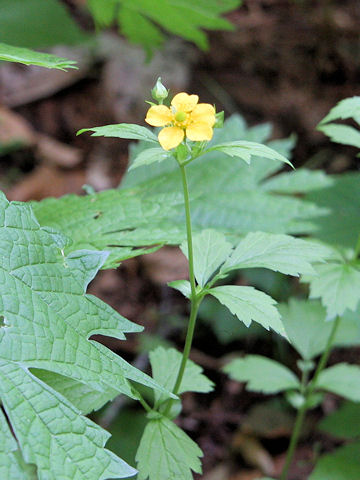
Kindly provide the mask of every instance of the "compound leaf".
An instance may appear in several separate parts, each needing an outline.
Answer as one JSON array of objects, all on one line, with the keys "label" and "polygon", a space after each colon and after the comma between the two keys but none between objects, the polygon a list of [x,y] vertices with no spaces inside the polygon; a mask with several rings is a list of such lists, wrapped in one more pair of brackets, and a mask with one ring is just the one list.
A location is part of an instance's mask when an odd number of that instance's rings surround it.
[{"label": "compound leaf", "polygon": [[138,476],[138,480],[167,480],[171,479],[184,480],[193,480],[192,472],[201,473],[201,463],[199,459],[203,455],[201,450],[191,438],[169,419],[165,417],[150,420],[145,429],[136,455],[137,467],[139,471]]},{"label": "compound leaf", "polygon": [[319,376],[317,384],[317,388],[321,388],[334,393],[354,402],[360,402],[360,367],[355,365],[351,365],[344,363],[340,363],[336,365],[323,370]]},{"label": "compound leaf", "polygon": [[248,327],[253,320],[259,323],[266,329],[272,328],[275,332],[285,335],[285,331],[278,312],[274,305],[276,303],[274,299],[262,292],[252,287],[244,286],[221,286],[212,288],[207,292],[216,298],[234,314],[240,320]]},{"label": "compound leaf", "polygon": [[291,370],[277,362],[268,358],[258,355],[248,355],[243,358],[236,359],[232,361],[223,368],[224,372],[228,374],[232,379],[241,382],[247,382],[247,390],[272,394],[292,389],[298,389],[300,384],[298,379]]}]

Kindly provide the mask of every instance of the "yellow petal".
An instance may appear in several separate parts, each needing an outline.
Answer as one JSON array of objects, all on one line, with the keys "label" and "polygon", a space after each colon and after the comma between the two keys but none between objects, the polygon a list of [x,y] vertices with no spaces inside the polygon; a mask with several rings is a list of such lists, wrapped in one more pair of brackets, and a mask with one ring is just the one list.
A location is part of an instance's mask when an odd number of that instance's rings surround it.
[{"label": "yellow petal", "polygon": [[199,123],[197,122],[208,124],[211,128],[215,123],[215,110],[213,106],[209,104],[203,103],[195,106],[195,107],[191,113],[191,120],[195,123]]},{"label": "yellow petal", "polygon": [[151,107],[148,111],[146,116],[145,121],[152,126],[158,127],[164,126],[172,122],[173,115],[170,109],[164,105],[156,105]]},{"label": "yellow petal", "polygon": [[213,135],[213,129],[206,123],[202,123],[198,122],[198,123],[191,124],[186,130],[186,135],[190,140],[194,141],[198,141],[211,140],[211,139]]},{"label": "yellow petal", "polygon": [[171,105],[175,107],[177,111],[188,113],[192,111],[198,102],[199,98],[197,95],[188,95],[187,93],[183,92],[174,96],[172,100]]},{"label": "yellow petal", "polygon": [[182,141],[184,137],[184,132],[181,128],[177,127],[165,127],[159,132],[158,139],[160,144],[164,150],[169,150],[178,146]]}]

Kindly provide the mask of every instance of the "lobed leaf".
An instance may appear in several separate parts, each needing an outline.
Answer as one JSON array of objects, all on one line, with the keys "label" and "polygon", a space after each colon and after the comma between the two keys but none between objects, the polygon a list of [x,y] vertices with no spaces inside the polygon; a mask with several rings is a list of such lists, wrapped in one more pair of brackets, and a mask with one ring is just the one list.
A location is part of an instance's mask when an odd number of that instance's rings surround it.
[{"label": "lobed leaf", "polygon": [[271,297],[260,291],[252,287],[244,286],[220,286],[209,289],[208,293],[214,296],[221,303],[225,306],[241,321],[248,327],[253,320],[257,322],[267,329],[271,328],[276,332],[285,335],[285,331],[281,321],[279,313],[273,305],[277,303]]},{"label": "lobed leaf", "polygon": [[247,390],[272,394],[287,390],[298,389],[300,385],[299,381],[292,371],[278,362],[259,355],[246,355],[245,357],[233,360],[223,368],[224,372],[228,374],[231,379],[241,382],[247,382]]},{"label": "lobed leaf", "polygon": [[155,162],[161,162],[169,159],[173,157],[161,148],[151,148],[142,151],[134,160],[130,166],[128,170],[132,170],[139,167],[143,165],[149,165]]},{"label": "lobed leaf", "polygon": [[87,285],[93,278],[107,257],[107,252],[85,251],[72,252],[68,257],[62,253],[67,239],[53,230],[40,227],[29,205],[15,202],[9,203],[2,194],[0,198],[0,310],[3,320],[0,330],[0,397],[26,462],[37,465],[39,479],[91,479],[123,478],[135,474],[134,470],[103,447],[108,437],[107,433],[87,419],[65,397],[32,373],[30,369],[41,369],[61,375],[82,384],[104,396],[117,392],[134,396],[128,380],[133,380],[148,386],[161,389],[152,379],[136,369],[102,345],[88,338],[95,334],[109,335],[122,339],[125,332],[141,331],[140,327],[128,321],[96,297],[86,294]]},{"label": "lobed leaf", "polygon": [[165,417],[151,419],[145,429],[136,455],[137,467],[139,471],[138,476],[138,480],[167,480],[171,479],[184,480],[192,480],[193,477],[191,471],[197,473],[201,473],[201,463],[199,459],[203,455],[202,452],[195,442],[170,420]]}]

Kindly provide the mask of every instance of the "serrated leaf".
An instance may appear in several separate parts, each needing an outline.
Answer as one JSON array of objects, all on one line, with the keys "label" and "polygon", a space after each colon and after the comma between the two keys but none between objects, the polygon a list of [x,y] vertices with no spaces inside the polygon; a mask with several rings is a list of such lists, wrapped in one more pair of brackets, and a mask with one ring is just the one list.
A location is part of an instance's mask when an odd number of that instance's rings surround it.
[{"label": "serrated leaf", "polygon": [[150,420],[145,429],[136,455],[137,467],[139,471],[138,476],[138,480],[167,480],[171,479],[184,480],[193,480],[192,471],[196,473],[201,473],[201,463],[199,459],[203,455],[202,452],[195,442],[170,420],[162,416],[161,418]]},{"label": "serrated leaf", "polygon": [[360,437],[360,404],[347,401],[345,401],[340,407],[339,409],[322,419],[318,425],[318,429],[335,437],[343,439],[354,439]]},{"label": "serrated leaf", "polygon": [[[161,346],[150,352],[150,361],[152,369],[152,375],[155,381],[164,387],[166,390],[171,391],[173,390],[182,359],[182,354],[173,348],[166,349]],[[214,384],[202,372],[204,370],[189,359],[186,364],[184,375],[178,392],[180,394],[189,391],[204,393],[212,391]],[[169,398],[158,392],[155,392],[155,400],[157,404],[160,399]]]},{"label": "serrated leaf", "polygon": [[279,235],[262,232],[250,233],[242,240],[222,266],[220,270],[219,277],[233,270],[243,268],[266,268],[286,274],[297,276],[300,274],[314,274],[315,272],[311,264],[313,262],[320,262],[331,253],[329,249],[319,244],[299,239],[286,235]]},{"label": "serrated leaf", "polygon": [[258,143],[242,140],[240,141],[227,142],[222,144],[218,144],[211,147],[205,152],[218,151],[225,153],[227,155],[240,158],[249,164],[252,157],[256,156],[272,160],[277,160],[292,166],[291,162],[282,155],[276,151],[270,148],[265,145],[258,144]]},{"label": "serrated leaf", "polygon": [[29,48],[42,48],[60,45],[76,45],[89,39],[89,36],[82,31],[75,22],[62,2],[55,0],[11,0],[1,0],[0,12],[0,23],[1,41],[5,43],[21,47],[25,46]]},{"label": "serrated leaf", "polygon": [[264,293],[252,287],[244,286],[218,286],[220,287],[211,288],[208,292],[220,301],[224,305],[240,320],[248,327],[253,320],[259,323],[266,329],[272,328],[275,332],[285,335],[285,331],[278,312],[274,305],[276,301]]},{"label": "serrated leaf", "polygon": [[350,365],[343,362],[322,371],[318,378],[317,384],[317,388],[321,388],[341,396],[349,400],[356,402],[360,402],[360,367],[355,365]]},{"label": "serrated leaf", "polygon": [[37,478],[35,471],[35,467],[32,465],[25,464],[18,449],[18,445],[11,433],[4,415],[0,408],[0,478],[8,480],[36,480]]},{"label": "serrated leaf", "polygon": [[232,379],[241,382],[247,382],[247,390],[272,394],[287,390],[298,389],[300,385],[299,381],[291,370],[277,362],[268,358],[258,355],[246,355],[245,357],[234,360],[227,364],[223,369]]},{"label": "serrated leaf", "polygon": [[344,99],[339,102],[336,106],[332,108],[327,116],[321,121],[319,125],[322,125],[326,123],[330,122],[334,120],[344,120],[349,118],[353,118],[358,124],[360,120],[360,96],[355,96],[353,97]]},{"label": "serrated leaf", "polygon": [[[194,271],[195,277],[199,285],[203,287],[209,282],[214,274],[225,261],[232,249],[231,243],[227,242],[225,236],[220,232],[208,229],[209,230],[204,230],[200,233],[193,236],[194,266]],[[180,247],[186,257],[188,257],[188,251],[187,242],[183,242]]]},{"label": "serrated leaf", "polygon": [[96,391],[103,392],[112,389],[134,396],[127,379],[158,388],[152,379],[134,368],[104,346],[88,338],[95,334],[109,335],[122,339],[125,332],[135,332],[142,329],[122,317],[96,297],[86,294],[86,287],[95,275],[107,256],[107,252],[79,251],[64,257],[59,246],[59,234],[55,237],[53,231],[40,227],[29,205],[15,202],[9,203],[2,194],[0,198],[0,312],[3,318],[0,334],[1,347],[0,356],[0,397],[24,456],[25,462],[37,464],[39,479],[58,479],[122,478],[134,474],[132,469],[103,448],[108,434],[88,420],[62,396],[32,374],[28,369],[41,368],[68,377],[85,384]]},{"label": "serrated leaf", "polygon": [[25,48],[16,47],[2,43],[0,43],[0,61],[6,61],[25,64],[26,65],[34,65],[52,69],[57,69],[64,70],[71,68],[76,68],[76,62],[74,61],[59,57],[50,54],[38,52]]},{"label": "serrated leaf", "polygon": [[[282,322],[289,340],[292,345],[298,352],[304,360],[310,360],[324,351],[333,326],[332,322],[326,321],[326,311],[323,305],[318,301],[290,299],[288,304],[280,304],[278,308],[282,318]],[[350,312],[342,317],[334,341],[334,345],[356,345],[360,344],[360,326],[358,320],[358,313],[352,314]]]},{"label": "serrated leaf", "polygon": [[355,128],[345,125],[329,124],[321,125],[316,128],[321,131],[329,137],[331,141],[341,144],[348,145],[360,148],[360,131],[356,130]]},{"label": "serrated leaf", "polygon": [[331,319],[337,316],[342,316],[347,309],[354,311],[358,306],[360,299],[360,266],[355,264],[343,263],[331,263],[324,265],[320,265],[316,267],[317,276],[311,277],[306,277],[305,280],[310,282],[310,298],[320,298],[327,311],[328,318]]},{"label": "serrated leaf", "polygon": [[313,472],[309,475],[309,480],[328,480],[332,479],[341,480],[358,480],[360,477],[360,458],[359,454],[360,448],[360,442],[349,444],[337,449],[333,452],[322,456],[318,461]]},{"label": "serrated leaf", "polygon": [[129,167],[129,171],[144,165],[149,165],[155,162],[161,162],[168,159],[173,158],[169,153],[165,151],[161,148],[151,148],[143,151],[137,156]]},{"label": "serrated leaf", "polygon": [[156,136],[147,128],[136,124],[121,123],[121,124],[108,125],[99,127],[87,128],[82,129],[77,132],[77,136],[85,132],[93,132],[91,136],[99,136],[120,138],[125,139],[129,139],[140,140],[153,143],[158,143]]}]

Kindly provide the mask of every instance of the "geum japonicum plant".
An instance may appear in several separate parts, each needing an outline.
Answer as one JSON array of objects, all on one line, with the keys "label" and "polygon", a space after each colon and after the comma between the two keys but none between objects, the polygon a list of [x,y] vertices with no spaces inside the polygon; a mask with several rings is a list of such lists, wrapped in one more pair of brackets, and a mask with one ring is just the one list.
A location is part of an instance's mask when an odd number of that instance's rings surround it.
[{"label": "geum japonicum plant", "polygon": [[[201,473],[201,449],[173,422],[181,410],[181,402],[176,397],[187,391],[208,392],[213,388],[212,383],[201,373],[201,369],[189,360],[199,306],[207,295],[213,296],[248,326],[254,321],[282,335],[286,335],[276,303],[270,296],[249,286],[227,285],[223,283],[232,271],[252,267],[264,267],[290,275],[314,274],[312,263],[322,261],[328,254],[328,250],[316,243],[294,238],[287,235],[258,232],[249,233],[235,246],[223,233],[209,228],[193,235],[188,185],[187,167],[199,157],[215,151],[223,152],[231,157],[238,157],[249,163],[253,155],[290,164],[288,160],[275,150],[257,143],[243,140],[234,141],[217,144],[211,143],[214,128],[221,128],[223,113],[217,113],[212,105],[198,102],[198,96],[183,92],[174,96],[169,106],[163,104],[169,94],[159,80],[151,93],[158,104],[152,103],[146,115],[146,123],[161,128],[157,137],[145,127],[129,124],[123,124],[85,129],[79,132],[92,131],[95,136],[101,135],[143,140],[155,145],[144,150],[134,159],[129,169],[164,161],[175,161],[181,178],[185,211],[186,237],[181,245],[181,249],[188,259],[189,269],[189,280],[175,280],[168,285],[178,290],[190,301],[190,312],[184,348],[182,353],[172,349],[159,348],[149,353],[154,381],[164,387],[164,391],[155,392],[152,406],[143,400],[141,402],[147,413],[148,422],[143,434],[136,457],[139,479],[166,480],[171,478],[192,479],[191,471]],[[220,280],[222,285],[215,286]]]}]

